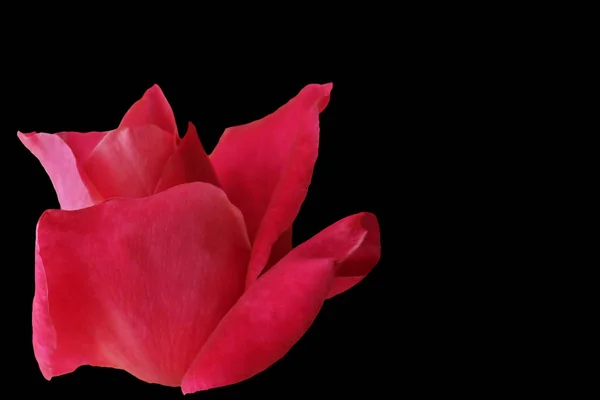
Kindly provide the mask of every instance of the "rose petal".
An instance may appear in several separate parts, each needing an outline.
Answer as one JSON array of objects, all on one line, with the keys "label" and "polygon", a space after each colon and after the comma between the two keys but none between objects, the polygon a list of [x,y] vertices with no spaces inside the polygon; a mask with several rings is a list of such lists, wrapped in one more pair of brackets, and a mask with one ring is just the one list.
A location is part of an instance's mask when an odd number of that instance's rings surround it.
[{"label": "rose petal", "polygon": [[170,187],[185,183],[198,181],[210,183],[220,187],[211,163],[200,141],[195,128],[192,123],[188,123],[188,130],[164,168],[162,175],[154,192],[160,192]]},{"label": "rose petal", "polygon": [[328,104],[332,84],[320,85],[307,85],[297,96],[273,113],[257,121],[248,124],[227,129],[224,133],[210,157],[220,182],[230,199],[243,213],[253,246],[253,250],[247,276],[247,286],[257,278],[268,261],[272,246],[284,232],[290,228],[306,195],[317,156],[319,136],[319,114]]},{"label": "rose petal", "polygon": [[178,134],[175,118],[172,109],[159,86],[155,84],[149,89],[145,93],[142,98],[132,105],[121,121],[119,128],[127,127],[134,128],[150,125],[155,125],[165,131],[174,134],[177,138]]},{"label": "rose petal", "polygon": [[345,218],[332,225],[289,253],[250,287],[226,315],[204,345],[186,373],[182,382],[182,392],[188,393],[236,383],[249,378],[265,369],[283,356],[295,344],[311,325],[331,289],[337,274],[345,269],[344,262],[360,251],[372,229],[378,229],[375,215],[362,213]]},{"label": "rose petal", "polygon": [[39,365],[46,378],[68,373],[82,365],[106,366],[125,370],[142,380],[172,386],[179,386],[184,373],[215,326],[243,292],[245,270],[249,256],[250,246],[241,214],[228,200],[223,191],[209,184],[196,182],[175,187],[155,195],[141,199],[116,199],[85,209],[74,211],[47,210],[40,219],[37,232],[36,285],[33,319],[33,344]]},{"label": "rose petal", "polygon": [[[44,377],[49,380],[52,378],[52,356],[56,346],[56,332],[50,314],[48,304],[48,291],[45,271],[43,263],[39,253],[39,246],[36,239],[35,250],[35,290],[32,313],[33,341],[34,354],[38,362],[41,371]],[[36,236],[39,228],[39,222],[36,231]]]},{"label": "rose petal", "polygon": [[372,214],[364,214],[361,222],[367,233],[361,245],[339,265],[332,287],[327,297],[330,298],[347,290],[362,280],[373,268],[379,261],[381,252],[380,231],[379,225],[376,217]]},{"label": "rose petal", "polygon": [[[174,116],[170,106],[157,84],[146,91],[142,98],[132,105],[121,121],[119,130],[106,132],[61,132],[54,135],[42,134],[17,134],[25,146],[39,159],[53,182],[62,209],[70,210],[90,206],[109,197],[127,196],[138,197],[152,194],[166,161],[170,157],[175,145],[179,140]],[[132,132],[143,134],[142,138],[128,139]],[[134,141],[135,148],[131,150],[124,148]],[[135,163],[143,160],[142,168],[137,167]],[[99,144],[103,144],[101,151],[94,151]],[[169,135],[155,134],[160,129]],[[94,154],[94,160],[88,164],[88,158]],[[117,160],[121,154],[125,154],[125,159]],[[134,176],[131,185],[126,181]],[[157,128],[147,128],[153,124]],[[118,172],[123,167],[124,173]],[[144,167],[150,168],[144,171]]]},{"label": "rose petal", "polygon": [[85,172],[80,169],[74,152],[60,136],[43,133],[25,133],[18,132],[19,139],[40,162],[51,180],[57,195],[61,208],[67,210],[79,209],[90,206],[101,200],[101,196],[97,192]]},{"label": "rose petal", "polygon": [[121,197],[143,197],[153,194],[164,167],[176,148],[176,143],[172,134],[153,125],[131,128],[120,128],[110,133],[99,143],[83,165],[84,170],[94,183],[100,194],[106,198]]},{"label": "rose petal", "polygon": [[285,231],[273,245],[270,254],[267,264],[263,270],[263,273],[269,268],[274,265],[288,253],[292,248],[292,226],[289,229]]},{"label": "rose petal", "polygon": [[83,133],[75,132],[61,132],[56,134],[59,136],[68,144],[79,163],[83,163],[92,152],[97,145],[109,132],[87,132]]}]

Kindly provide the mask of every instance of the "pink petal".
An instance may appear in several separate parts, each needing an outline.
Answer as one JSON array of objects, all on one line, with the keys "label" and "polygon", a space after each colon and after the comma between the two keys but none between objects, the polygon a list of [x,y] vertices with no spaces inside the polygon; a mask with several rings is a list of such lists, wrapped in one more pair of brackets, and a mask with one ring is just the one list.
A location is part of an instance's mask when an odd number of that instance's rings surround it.
[{"label": "pink petal", "polygon": [[74,152],[60,136],[43,133],[25,133],[18,132],[18,136],[21,141],[41,163],[52,182],[62,209],[71,210],[91,206],[102,199],[85,173],[80,169]]},{"label": "pink petal", "polygon": [[145,93],[142,98],[132,105],[121,121],[119,128],[127,127],[131,128],[135,128],[147,125],[155,125],[165,131],[173,134],[178,137],[176,122],[172,109],[159,86],[155,84],[149,89]]},{"label": "pink petal", "polygon": [[144,381],[178,387],[186,370],[213,329],[243,292],[245,271],[250,251],[250,246],[241,214],[228,200],[223,191],[210,184],[196,182],[175,187],[155,195],[141,199],[114,199],[89,208],[73,211],[49,210],[40,217],[37,232],[36,282],[33,318],[33,342],[36,357],[43,375],[47,378],[68,373],[83,365],[103,366],[123,369]]},{"label": "pink petal", "polygon": [[75,132],[61,132],[56,134],[59,136],[68,144],[79,163],[83,163],[92,152],[97,145],[109,132],[87,132],[83,133]]},{"label": "pink petal", "polygon": [[344,263],[361,250],[372,229],[378,229],[376,216],[366,213],[361,213],[346,218],[332,225],[292,251],[254,283],[249,288],[222,320],[204,345],[186,373],[182,383],[183,392],[188,393],[236,383],[249,378],[265,369],[282,357],[295,344],[311,325],[331,289],[337,274],[345,269]]},{"label": "pink petal", "polygon": [[248,124],[226,129],[210,158],[220,181],[230,199],[243,213],[253,246],[253,250],[247,276],[247,286],[258,277],[268,261],[272,246],[284,232],[290,228],[307,193],[318,151],[319,131],[319,114],[328,104],[332,84],[320,85],[313,84],[303,88],[297,96],[273,113],[257,121]]},{"label": "pink petal", "polygon": [[164,167],[176,148],[176,142],[172,134],[153,125],[130,128],[120,128],[111,132],[99,143],[82,166],[102,196],[106,198],[121,197],[143,197],[153,194]]},{"label": "pink petal", "polygon": [[209,158],[204,149],[200,141],[195,128],[192,123],[189,123],[187,133],[179,143],[177,148],[165,166],[157,186],[154,192],[159,192],[171,187],[184,183],[197,181],[206,182],[219,186],[219,184]]}]

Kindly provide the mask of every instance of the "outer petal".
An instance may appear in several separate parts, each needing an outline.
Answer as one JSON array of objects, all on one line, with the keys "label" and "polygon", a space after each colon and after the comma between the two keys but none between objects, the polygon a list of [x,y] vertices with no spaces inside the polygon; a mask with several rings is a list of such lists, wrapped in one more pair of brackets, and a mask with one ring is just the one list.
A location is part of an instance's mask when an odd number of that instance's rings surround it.
[{"label": "outer petal", "polygon": [[74,211],[49,210],[40,219],[37,232],[36,283],[33,317],[33,344],[38,363],[46,378],[71,372],[81,365],[106,366],[123,369],[145,381],[178,387],[185,371],[213,329],[242,293],[245,269],[250,249],[241,213],[229,203],[224,192],[210,184],[193,183],[179,186],[143,199],[116,199],[85,209]]},{"label": "outer petal", "polygon": [[66,210],[70,210],[82,208],[90,206],[101,199],[90,182],[84,171],[79,168],[76,156],[73,151],[69,146],[60,136],[43,133],[29,133],[25,134],[18,132],[18,136],[21,141],[38,159],[53,183],[61,208]]},{"label": "outer petal", "polygon": [[260,120],[248,124],[227,129],[223,134],[211,157],[218,178],[232,202],[243,212],[250,238],[253,243],[253,251],[247,275],[247,286],[258,277],[268,261],[272,246],[284,232],[290,228],[305,198],[318,152],[319,114],[328,104],[332,84],[325,85],[308,85],[293,99],[273,113]]},{"label": "outer petal", "polygon": [[195,128],[192,123],[188,123],[188,132],[180,142],[177,148],[165,166],[157,186],[154,192],[159,192],[174,186],[184,183],[199,181],[206,182],[219,186],[213,167],[200,141]]},{"label": "outer petal", "polygon": [[184,394],[235,383],[247,379],[265,369],[284,355],[311,325],[331,289],[337,274],[345,269],[344,262],[361,250],[372,229],[378,229],[375,215],[363,213],[348,217],[329,227],[292,251],[254,283],[244,294],[222,320],[200,351],[183,379],[182,388]]},{"label": "outer petal", "polygon": [[176,148],[176,142],[172,134],[153,125],[131,128],[120,128],[110,133],[99,143],[82,166],[102,196],[106,198],[119,197],[143,197],[153,194],[164,167]]},{"label": "outer petal", "polygon": [[149,89],[145,93],[142,98],[132,105],[121,121],[119,127],[137,128],[147,125],[155,125],[165,131],[173,134],[178,137],[176,122],[171,108],[168,102],[159,86],[155,84]]}]

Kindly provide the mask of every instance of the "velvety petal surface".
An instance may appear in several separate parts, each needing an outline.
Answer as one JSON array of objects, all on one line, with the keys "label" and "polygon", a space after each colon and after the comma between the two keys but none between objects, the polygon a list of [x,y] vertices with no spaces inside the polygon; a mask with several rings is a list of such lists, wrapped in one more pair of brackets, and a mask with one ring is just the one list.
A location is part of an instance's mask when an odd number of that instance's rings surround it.
[{"label": "velvety petal surface", "polygon": [[160,192],[170,187],[185,183],[198,181],[210,183],[219,186],[219,184],[210,160],[201,143],[193,123],[188,123],[188,130],[167,163],[162,172],[162,175],[156,187],[155,192]]},{"label": "velvety petal surface", "polygon": [[117,129],[109,133],[96,147],[83,164],[83,168],[102,196],[106,198],[123,197],[142,197],[152,195],[162,174],[164,167],[175,151],[177,146],[175,136],[153,124],[131,128],[127,127]]},{"label": "velvety petal surface", "polygon": [[[290,228],[305,198],[311,178],[318,151],[319,133],[319,114],[328,104],[332,84],[321,85],[313,84],[302,89],[298,95],[273,113],[261,119],[245,125],[229,128],[224,133],[210,157],[220,182],[230,199],[243,212],[253,248],[247,276],[247,286],[259,276],[269,259],[272,247],[284,232]],[[289,251],[291,247],[278,249]]]},{"label": "velvety petal surface", "polygon": [[366,239],[373,234],[372,239],[379,237],[376,217],[368,213],[361,213],[346,218],[330,226],[306,242],[294,249],[250,286],[219,324],[199,353],[185,375],[182,384],[183,393],[188,393],[231,384],[247,379],[265,369],[279,359],[295,344],[311,325],[325,299],[329,296],[338,276],[347,273],[362,273],[374,266],[360,268],[346,265],[358,253],[368,251],[377,253],[377,257],[364,257],[372,263],[379,255],[379,248],[374,245],[376,241]]},{"label": "velvety petal surface", "polygon": [[132,128],[142,127],[148,125],[154,125],[165,131],[170,133],[178,137],[176,121],[172,109],[159,86],[155,84],[149,89],[145,93],[142,98],[132,105],[123,118],[119,126],[121,128],[125,127]]},{"label": "velvety petal surface", "polygon": [[40,162],[49,176],[57,195],[61,208],[67,210],[79,209],[90,206],[101,199],[85,173],[79,167],[75,153],[71,147],[58,135],[42,133],[24,133],[18,132],[18,137],[25,146]]},{"label": "velvety petal surface", "polygon": [[45,212],[38,223],[36,253],[36,289],[33,308],[33,341],[35,354],[42,372],[46,378],[68,373],[82,365],[104,366],[124,369],[143,381],[178,387],[186,370],[213,329],[244,291],[244,278],[250,247],[241,213],[230,203],[222,190],[210,184],[196,182],[175,187],[149,197],[138,199],[114,199],[89,208],[73,211],[50,210]]}]

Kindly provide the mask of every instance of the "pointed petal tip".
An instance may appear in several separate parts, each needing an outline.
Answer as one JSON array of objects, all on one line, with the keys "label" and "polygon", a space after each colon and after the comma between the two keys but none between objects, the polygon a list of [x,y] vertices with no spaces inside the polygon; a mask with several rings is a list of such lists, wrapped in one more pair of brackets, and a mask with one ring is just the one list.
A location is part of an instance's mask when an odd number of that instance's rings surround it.
[{"label": "pointed petal tip", "polygon": [[162,91],[162,90],[158,84],[156,83],[155,83],[147,90],[158,90]]},{"label": "pointed petal tip", "polygon": [[306,86],[303,90],[311,91],[316,98],[316,104],[319,112],[322,112],[327,106],[330,100],[330,97],[333,86],[332,82],[324,84],[311,84]]},{"label": "pointed petal tip", "polygon": [[17,131],[17,136],[23,145],[31,151],[32,151],[32,147],[30,146],[35,146],[35,143],[39,140],[41,140],[46,139],[41,136],[52,136],[50,135],[37,132],[25,132]]},{"label": "pointed petal tip", "polygon": [[144,96],[148,95],[153,96],[158,96],[165,97],[166,100],[166,97],[162,89],[157,83],[154,83],[152,86],[145,91]]},{"label": "pointed petal tip", "polygon": [[22,140],[28,138],[37,134],[37,132],[25,132],[17,131],[17,136]]},{"label": "pointed petal tip", "polygon": [[329,83],[319,84],[318,83],[319,88],[322,92],[322,94],[328,96],[330,95],[333,88],[333,83],[331,82],[327,82]]},{"label": "pointed petal tip", "polygon": [[325,95],[329,95],[333,88],[333,84],[334,83],[330,82],[329,83],[321,84],[315,83],[306,85],[303,90],[315,90],[322,93],[319,94]]},{"label": "pointed petal tip", "polygon": [[208,388],[209,387],[202,382],[200,381],[194,381],[194,383],[193,384],[189,383],[183,383],[181,386],[181,390],[184,395],[186,395],[194,393],[201,391],[207,390]]},{"label": "pointed petal tip", "polygon": [[122,119],[118,127],[132,127],[148,125],[155,125],[168,132],[177,134],[177,129],[174,115],[171,107],[162,90],[159,85],[155,83],[144,92],[143,96],[134,103],[125,114]]},{"label": "pointed petal tip", "polygon": [[49,382],[51,381],[54,376],[52,375],[51,371],[47,371],[40,369],[41,372],[43,377]]},{"label": "pointed petal tip", "polygon": [[328,82],[326,83],[316,83],[308,84],[307,87],[315,87],[319,88],[324,91],[330,92],[332,90],[333,86],[333,82]]}]

